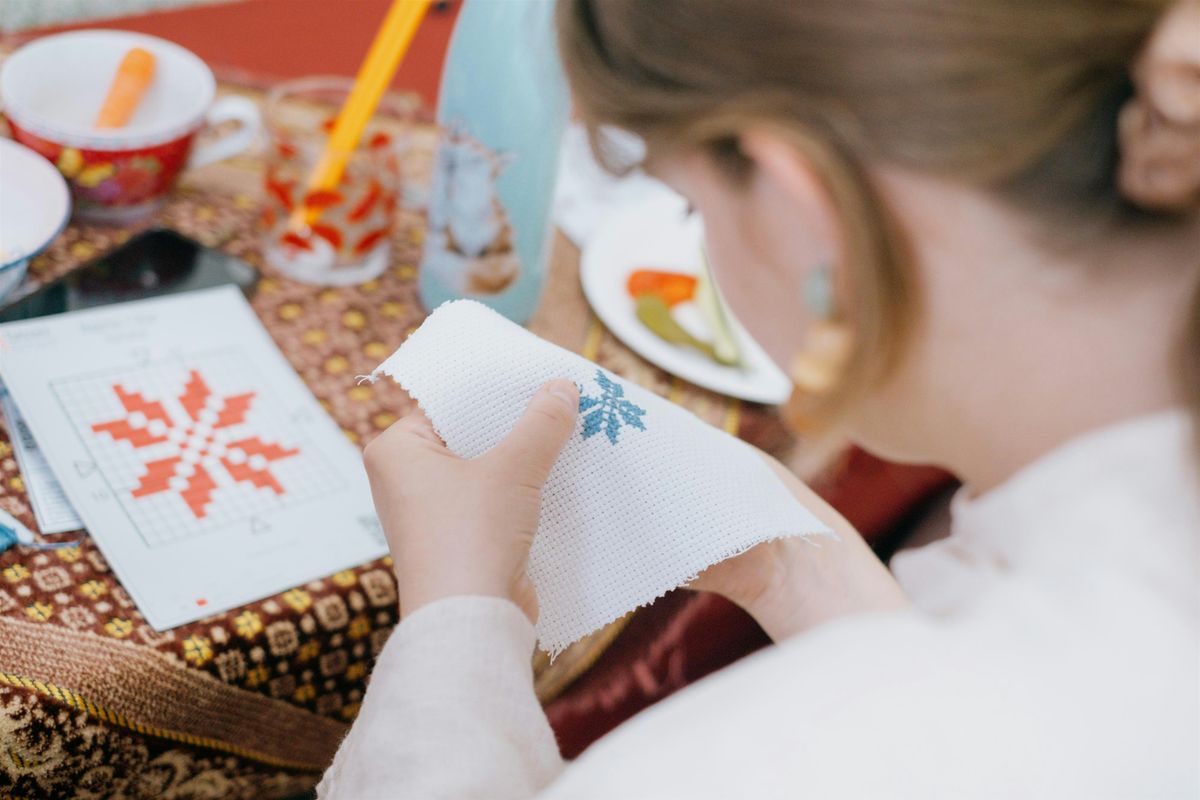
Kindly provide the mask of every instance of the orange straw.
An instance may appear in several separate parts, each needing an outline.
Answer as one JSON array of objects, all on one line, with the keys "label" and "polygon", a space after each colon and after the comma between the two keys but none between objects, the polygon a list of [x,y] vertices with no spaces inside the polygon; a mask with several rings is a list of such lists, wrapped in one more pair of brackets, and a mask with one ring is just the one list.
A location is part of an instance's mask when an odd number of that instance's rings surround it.
[{"label": "orange straw", "polygon": [[107,94],[94,123],[96,128],[119,128],[125,126],[132,117],[144,94],[153,81],[156,63],[154,55],[145,49],[134,47],[126,53],[117,69]]},{"label": "orange straw", "polygon": [[[351,90],[335,122],[327,144],[309,179],[306,195],[317,191],[334,189],[343,175],[348,159],[357,147],[368,122],[373,115],[400,62],[411,43],[431,0],[394,0],[359,70]],[[289,220],[289,229],[295,233],[312,224],[320,214],[320,209],[299,205]]]}]

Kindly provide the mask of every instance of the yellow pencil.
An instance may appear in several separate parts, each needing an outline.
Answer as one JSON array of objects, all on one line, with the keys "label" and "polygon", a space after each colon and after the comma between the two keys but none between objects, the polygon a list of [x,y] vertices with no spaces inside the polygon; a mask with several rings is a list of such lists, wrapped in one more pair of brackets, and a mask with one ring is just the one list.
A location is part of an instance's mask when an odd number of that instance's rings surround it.
[{"label": "yellow pencil", "polygon": [[[394,0],[358,72],[351,90],[337,117],[325,148],[308,181],[307,192],[335,188],[343,174],[348,160],[357,147],[368,122],[373,115],[400,62],[411,43],[422,19],[432,0]],[[299,231],[311,225],[320,214],[319,210],[300,204],[289,219],[289,229]]]}]

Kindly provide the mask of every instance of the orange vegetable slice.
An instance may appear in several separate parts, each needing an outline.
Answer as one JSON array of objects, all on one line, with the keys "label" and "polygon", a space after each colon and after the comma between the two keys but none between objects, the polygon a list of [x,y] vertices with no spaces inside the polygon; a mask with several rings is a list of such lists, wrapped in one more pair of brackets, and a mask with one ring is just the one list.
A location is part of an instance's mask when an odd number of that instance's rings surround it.
[{"label": "orange vegetable slice", "polygon": [[696,290],[697,278],[689,274],[656,270],[640,269],[631,273],[627,282],[627,290],[634,299],[646,294],[652,294],[660,297],[667,306],[673,306],[693,298]]}]

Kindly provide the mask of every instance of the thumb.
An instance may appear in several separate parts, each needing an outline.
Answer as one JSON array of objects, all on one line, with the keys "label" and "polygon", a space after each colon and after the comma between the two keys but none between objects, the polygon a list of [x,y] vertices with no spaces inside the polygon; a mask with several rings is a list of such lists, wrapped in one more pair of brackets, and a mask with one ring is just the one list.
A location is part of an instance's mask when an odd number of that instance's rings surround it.
[{"label": "thumb", "polygon": [[578,409],[578,389],[571,381],[555,380],[544,385],[535,393],[523,414],[507,437],[486,456],[522,483],[540,489],[564,445],[574,431]]}]

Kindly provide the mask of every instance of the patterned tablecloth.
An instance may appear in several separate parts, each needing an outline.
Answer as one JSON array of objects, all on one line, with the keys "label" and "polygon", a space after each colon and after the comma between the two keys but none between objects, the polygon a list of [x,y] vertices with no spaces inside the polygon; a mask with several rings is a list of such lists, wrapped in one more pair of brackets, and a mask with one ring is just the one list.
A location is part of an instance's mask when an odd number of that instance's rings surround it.
[{"label": "patterned tablecloth", "polygon": [[[78,546],[47,553],[15,548],[0,557],[0,796],[284,798],[312,788],[360,706],[372,663],[397,620],[396,586],[387,558],[317,580],[247,606],[161,633],[150,629],[90,539],[83,535]],[[355,287],[320,289],[290,281],[265,269],[252,305],[285,355],[350,440],[361,446],[407,411],[411,402],[390,380],[362,386],[354,381],[394,350],[427,314],[416,298],[415,278],[424,229],[420,211],[401,211],[391,267],[380,278]],[[686,406],[702,417],[776,453],[789,442],[774,415],[689,386],[642,361],[616,341],[591,315],[578,287],[578,252],[561,236],[555,243],[545,296],[532,330]],[[257,226],[262,164],[254,154],[191,172],[152,224],[166,226],[260,267]],[[135,230],[73,225],[29,268],[31,286],[52,280],[124,242]],[[623,627],[624,619],[576,644],[551,665],[543,653],[534,657],[538,693],[548,702],[592,663]],[[33,517],[7,436],[0,431],[0,506],[33,527]],[[427,125],[416,130],[405,164],[410,181],[426,181],[436,130]]]}]

